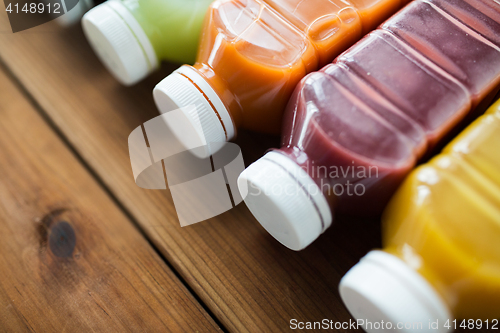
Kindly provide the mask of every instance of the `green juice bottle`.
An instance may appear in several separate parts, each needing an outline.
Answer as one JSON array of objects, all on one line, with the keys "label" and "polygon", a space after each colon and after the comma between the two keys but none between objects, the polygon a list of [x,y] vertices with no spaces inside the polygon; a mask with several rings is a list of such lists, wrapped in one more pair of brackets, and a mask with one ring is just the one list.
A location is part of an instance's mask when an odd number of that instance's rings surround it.
[{"label": "green juice bottle", "polygon": [[183,63],[194,63],[203,21],[206,11],[212,0],[108,0],[86,13],[82,19],[82,24],[86,37],[98,56],[111,73],[124,85],[130,85],[135,84],[157,68],[161,60]]}]

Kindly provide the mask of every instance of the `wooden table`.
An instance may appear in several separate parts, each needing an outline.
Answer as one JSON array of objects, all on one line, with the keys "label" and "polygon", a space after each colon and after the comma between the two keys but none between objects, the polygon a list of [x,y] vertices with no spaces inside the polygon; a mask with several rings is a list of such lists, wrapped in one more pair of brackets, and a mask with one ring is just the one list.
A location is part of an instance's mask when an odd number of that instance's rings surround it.
[{"label": "wooden table", "polygon": [[[0,15],[0,331],[72,332],[105,331],[267,332],[290,331],[290,320],[319,321],[326,319],[343,322],[352,319],[341,302],[337,289],[341,277],[369,250],[380,246],[379,221],[339,218],[332,227],[311,246],[300,252],[289,251],[269,236],[255,220],[244,204],[213,219],[181,229],[169,190],[143,190],[134,183],[128,154],[127,139],[133,129],[157,115],[152,96],[153,86],[179,65],[165,64],[161,70],[139,84],[129,88],[120,86],[102,66],[88,45],[79,26],[64,30],[52,23],[12,35],[5,13]],[[237,140],[247,165],[280,142],[278,138],[242,132]]]}]

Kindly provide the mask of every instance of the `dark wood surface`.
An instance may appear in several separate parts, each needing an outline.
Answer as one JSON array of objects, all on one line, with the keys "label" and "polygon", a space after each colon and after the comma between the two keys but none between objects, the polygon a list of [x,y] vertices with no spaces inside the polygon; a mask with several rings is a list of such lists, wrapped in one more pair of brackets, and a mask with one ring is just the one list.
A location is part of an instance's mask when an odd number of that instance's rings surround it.
[{"label": "dark wood surface", "polygon": [[[12,35],[5,14],[0,14],[0,63],[10,76],[0,75],[0,128],[0,196],[0,270],[9,277],[0,281],[0,320],[8,329],[23,330],[24,325],[36,331],[57,331],[74,329],[105,331],[108,323],[118,330],[142,328],[146,331],[161,331],[165,326],[174,331],[208,331],[217,329],[215,322],[224,330],[235,332],[267,332],[290,331],[290,320],[307,321],[347,321],[351,318],[341,302],[337,289],[341,277],[369,250],[381,246],[378,220],[340,219],[310,247],[300,252],[290,251],[278,243],[261,228],[244,204],[213,219],[184,228],[180,227],[169,191],[143,190],[134,183],[128,155],[127,138],[133,129],[157,115],[152,96],[153,86],[179,65],[165,64],[161,70],[136,86],[123,88],[108,74],[90,49],[80,28],[62,29],[53,23]],[[40,224],[49,228],[66,219],[77,235],[76,247],[70,259],[57,259],[47,248],[40,250]],[[268,149],[278,145],[278,138],[253,133],[241,132],[237,141],[242,148],[246,165],[259,157]],[[163,262],[154,250],[163,256]]]}]

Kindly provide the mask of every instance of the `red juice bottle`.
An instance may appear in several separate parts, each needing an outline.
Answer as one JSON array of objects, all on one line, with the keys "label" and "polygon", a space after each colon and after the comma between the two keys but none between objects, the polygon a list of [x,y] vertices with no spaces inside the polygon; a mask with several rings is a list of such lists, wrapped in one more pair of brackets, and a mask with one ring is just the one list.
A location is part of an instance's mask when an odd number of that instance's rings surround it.
[{"label": "red juice bottle", "polygon": [[480,110],[491,101],[500,87],[500,4],[492,0],[420,0],[413,2],[320,71],[306,76],[296,88],[284,116],[281,148],[271,151],[246,169],[239,178],[240,191],[248,207],[265,229],[284,245],[296,251],[305,248],[332,224],[334,211],[358,215],[378,215],[402,181],[417,163],[458,126],[470,117],[473,110]]}]

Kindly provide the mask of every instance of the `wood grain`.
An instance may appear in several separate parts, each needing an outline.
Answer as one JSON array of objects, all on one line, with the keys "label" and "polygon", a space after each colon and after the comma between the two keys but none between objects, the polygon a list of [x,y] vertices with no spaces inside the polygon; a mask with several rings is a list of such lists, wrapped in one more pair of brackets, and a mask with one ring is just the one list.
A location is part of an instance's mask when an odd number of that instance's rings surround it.
[{"label": "wood grain", "polygon": [[[378,220],[340,219],[320,239],[307,249],[298,253],[288,250],[279,244],[262,229],[243,204],[232,210],[208,221],[184,228],[180,228],[169,191],[151,191],[138,188],[133,181],[126,140],[133,129],[157,115],[151,94],[153,86],[178,65],[164,64],[163,69],[138,85],[129,88],[121,87],[103,68],[87,44],[79,27],[63,31],[53,25],[15,34],[0,34],[0,58],[12,71],[76,150],[133,217],[167,259],[228,330],[235,332],[267,332],[290,331],[290,320],[294,318],[300,321],[317,321],[325,318],[335,321],[347,321],[351,318],[341,302],[337,289],[340,278],[369,250],[378,246],[380,238]],[[240,132],[237,142],[241,147],[247,164],[262,155],[266,149],[278,145],[278,139],[251,133]],[[7,24],[4,19],[0,24],[0,29]]]},{"label": "wood grain", "polygon": [[203,332],[220,330],[214,322],[129,220],[34,109],[6,75],[0,69],[0,304],[0,332],[83,332],[170,331],[174,332],[195,331]]}]

